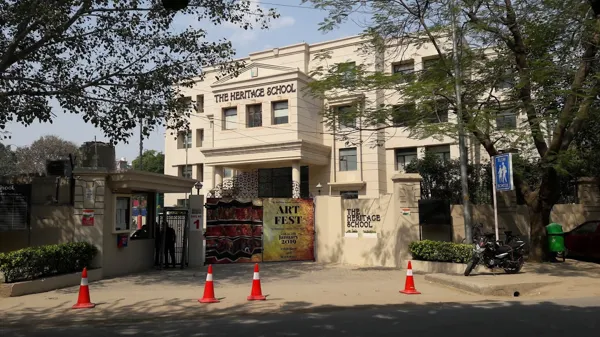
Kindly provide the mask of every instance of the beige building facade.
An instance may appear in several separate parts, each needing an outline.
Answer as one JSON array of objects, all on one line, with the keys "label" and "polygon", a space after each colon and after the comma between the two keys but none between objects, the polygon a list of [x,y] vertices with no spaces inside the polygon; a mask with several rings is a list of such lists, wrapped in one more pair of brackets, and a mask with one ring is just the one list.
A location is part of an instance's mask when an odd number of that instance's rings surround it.
[{"label": "beige building facade", "polygon": [[[321,195],[373,198],[392,192],[392,177],[399,172],[412,160],[424,156],[425,151],[432,151],[444,158],[458,158],[458,148],[456,139],[448,137],[413,139],[405,128],[390,128],[374,132],[359,132],[351,145],[335,136],[335,132],[322,123],[322,110],[341,108],[357,103],[400,105],[405,104],[397,94],[380,90],[368,92],[347,92],[336,95],[336,100],[326,101],[316,98],[308,92],[307,85],[314,79],[309,76],[315,69],[336,64],[363,65],[372,70],[379,69],[389,73],[419,71],[438,56],[432,45],[402,47],[402,53],[396,47],[387,52],[374,55],[364,55],[358,51],[364,41],[358,36],[314,44],[304,43],[253,53],[243,60],[247,66],[236,77],[230,76],[217,79],[218,72],[211,69],[206,70],[205,78],[183,92],[195,105],[190,118],[190,133],[180,132],[176,137],[167,133],[165,141],[165,174],[191,178],[203,183],[200,191],[191,189],[189,193],[220,197],[231,193],[240,198],[273,197],[305,197]],[[185,193],[165,194],[165,206],[184,205],[189,196]],[[440,123],[455,123],[454,116],[447,111],[440,111]],[[450,40],[439,44],[448,51],[451,47]],[[324,53],[329,54],[327,59],[316,57]],[[471,149],[472,159],[480,155]]]}]

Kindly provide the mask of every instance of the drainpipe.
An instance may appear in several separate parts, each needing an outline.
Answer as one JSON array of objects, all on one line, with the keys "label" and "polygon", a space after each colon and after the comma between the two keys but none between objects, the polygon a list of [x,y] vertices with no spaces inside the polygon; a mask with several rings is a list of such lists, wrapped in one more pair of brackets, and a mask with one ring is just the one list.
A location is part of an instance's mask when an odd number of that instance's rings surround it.
[{"label": "drainpipe", "polygon": [[[333,134],[333,162],[332,166],[333,170],[333,183],[337,182],[337,169],[336,142],[336,134],[335,121],[334,119]],[[332,192],[331,184],[329,187],[329,195],[331,195],[331,190]]]},{"label": "drainpipe", "polygon": [[360,119],[359,117],[359,134],[360,154],[360,176],[361,182],[364,181],[363,166],[363,151],[362,132],[362,115]]}]

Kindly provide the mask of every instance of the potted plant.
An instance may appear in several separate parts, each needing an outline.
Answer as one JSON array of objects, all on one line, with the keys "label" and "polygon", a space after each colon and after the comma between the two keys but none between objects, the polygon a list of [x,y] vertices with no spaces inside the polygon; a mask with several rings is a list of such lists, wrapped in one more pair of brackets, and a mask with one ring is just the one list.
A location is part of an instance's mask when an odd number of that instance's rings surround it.
[{"label": "potted plant", "polygon": [[357,238],[358,236],[358,231],[355,229],[348,229],[345,233],[344,237],[352,237]]},{"label": "potted plant", "polygon": [[377,238],[377,232],[374,230],[364,230],[362,236],[366,238]]}]

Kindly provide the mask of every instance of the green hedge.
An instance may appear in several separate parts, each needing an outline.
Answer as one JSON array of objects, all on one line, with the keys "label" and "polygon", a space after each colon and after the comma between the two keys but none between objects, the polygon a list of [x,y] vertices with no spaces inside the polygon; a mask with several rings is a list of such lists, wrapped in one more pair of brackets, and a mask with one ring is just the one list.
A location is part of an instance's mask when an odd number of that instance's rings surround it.
[{"label": "green hedge", "polygon": [[438,241],[424,240],[410,243],[409,248],[410,251],[414,260],[432,261],[441,262],[466,263],[470,260],[473,248],[473,245]]},{"label": "green hedge", "polygon": [[0,271],[4,274],[6,283],[29,280],[81,271],[84,267],[88,267],[98,252],[95,246],[86,242],[74,242],[71,243],[24,248],[20,250],[4,253],[0,253]]}]

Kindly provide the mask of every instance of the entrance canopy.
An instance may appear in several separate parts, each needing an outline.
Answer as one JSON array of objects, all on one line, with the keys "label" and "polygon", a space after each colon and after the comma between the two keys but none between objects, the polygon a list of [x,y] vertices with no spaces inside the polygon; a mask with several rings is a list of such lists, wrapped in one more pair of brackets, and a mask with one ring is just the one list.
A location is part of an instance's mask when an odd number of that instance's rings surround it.
[{"label": "entrance canopy", "polygon": [[330,160],[331,147],[302,140],[295,140],[291,141],[274,143],[269,143],[241,146],[233,146],[203,149],[202,151],[205,157],[205,165],[231,166],[274,162],[291,161],[300,161],[306,164],[315,165],[328,165]]},{"label": "entrance canopy", "polygon": [[141,171],[131,170],[114,173],[109,173],[108,185],[113,190],[119,190],[142,191],[162,193],[189,193],[197,180],[180,177]]}]

